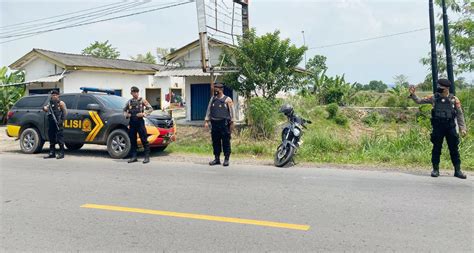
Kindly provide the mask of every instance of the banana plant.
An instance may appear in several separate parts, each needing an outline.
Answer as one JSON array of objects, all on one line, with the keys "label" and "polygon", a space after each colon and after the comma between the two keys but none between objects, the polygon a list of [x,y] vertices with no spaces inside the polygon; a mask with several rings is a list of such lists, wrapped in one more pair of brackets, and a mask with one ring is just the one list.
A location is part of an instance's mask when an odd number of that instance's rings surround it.
[{"label": "banana plant", "polygon": [[1,121],[4,125],[7,120],[7,113],[11,108],[25,93],[26,88],[25,85],[7,85],[10,84],[15,84],[24,82],[25,76],[23,71],[17,71],[8,73],[8,68],[3,66],[0,70],[0,107]]}]

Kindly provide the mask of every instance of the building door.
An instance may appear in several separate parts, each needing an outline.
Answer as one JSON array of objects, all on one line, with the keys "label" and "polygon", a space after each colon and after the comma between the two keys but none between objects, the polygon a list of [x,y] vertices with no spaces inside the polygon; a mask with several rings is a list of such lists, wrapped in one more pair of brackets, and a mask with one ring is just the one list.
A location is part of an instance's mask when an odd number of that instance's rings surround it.
[{"label": "building door", "polygon": [[159,88],[147,88],[146,91],[146,99],[150,104],[153,108],[155,110],[159,110],[162,108],[161,105],[161,89]]},{"label": "building door", "polygon": [[192,84],[191,87],[191,120],[204,120],[210,98],[210,84],[206,83],[208,84]]},{"label": "building door", "polygon": [[[205,84],[191,84],[191,120],[204,120],[210,98],[210,84],[209,83]],[[224,94],[229,97],[233,98],[233,92],[230,88],[224,87]]]}]

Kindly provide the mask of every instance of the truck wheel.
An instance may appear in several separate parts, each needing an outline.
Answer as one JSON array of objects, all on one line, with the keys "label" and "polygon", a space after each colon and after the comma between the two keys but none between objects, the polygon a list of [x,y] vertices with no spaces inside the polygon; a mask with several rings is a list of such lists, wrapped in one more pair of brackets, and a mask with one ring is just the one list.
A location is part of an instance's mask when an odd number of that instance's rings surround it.
[{"label": "truck wheel", "polygon": [[78,150],[83,147],[84,144],[82,143],[65,143],[65,145],[67,148],[67,149],[72,151],[74,150]]},{"label": "truck wheel", "polygon": [[20,147],[23,153],[32,154],[41,152],[42,149],[44,144],[44,141],[41,137],[37,129],[35,128],[26,128],[28,129],[23,130],[20,136]]},{"label": "truck wheel", "polygon": [[131,147],[131,143],[128,134],[125,130],[121,129],[117,129],[117,130],[112,131],[109,135],[107,139],[107,149],[110,156],[115,159],[121,159],[126,157],[130,151]]}]

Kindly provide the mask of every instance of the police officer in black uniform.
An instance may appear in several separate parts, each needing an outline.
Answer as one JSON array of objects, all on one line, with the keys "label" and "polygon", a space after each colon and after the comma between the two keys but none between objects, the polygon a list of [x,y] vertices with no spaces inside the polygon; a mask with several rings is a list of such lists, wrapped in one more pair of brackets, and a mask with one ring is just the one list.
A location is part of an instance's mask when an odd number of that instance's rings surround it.
[{"label": "police officer in black uniform", "polygon": [[127,103],[124,108],[124,113],[126,117],[130,119],[129,124],[129,136],[131,143],[131,158],[127,161],[130,163],[137,162],[137,132],[139,136],[142,144],[144,148],[144,158],[143,163],[149,163],[150,147],[147,138],[147,134],[145,126],[144,117],[150,115],[153,111],[151,106],[146,99],[139,97],[139,88],[134,86],[131,89],[131,93],[132,97]]},{"label": "police officer in black uniform", "polygon": [[438,79],[438,85],[437,92],[433,95],[422,98],[418,98],[415,94],[415,87],[411,86],[409,90],[410,92],[410,97],[418,104],[433,104],[431,123],[433,128],[431,136],[431,142],[433,143],[432,156],[432,162],[433,170],[430,175],[433,177],[439,177],[439,169],[440,157],[444,138],[446,138],[450,154],[451,160],[455,170],[454,176],[462,179],[466,179],[466,175],[461,170],[461,162],[459,152],[458,150],[459,138],[456,128],[456,121],[463,136],[468,132],[464,121],[464,117],[460,101],[457,97],[449,93],[449,87],[452,85],[450,81],[446,79]]},{"label": "police officer in black uniform", "polygon": [[[46,159],[51,158],[64,159],[64,154],[65,146],[63,134],[63,123],[66,117],[67,113],[67,108],[65,103],[59,99],[59,92],[56,90],[51,90],[51,97],[48,105],[44,106],[43,111],[48,112],[48,136],[50,143],[50,150],[48,155],[44,157]],[[59,145],[59,152],[56,156],[56,152],[55,147],[57,142]]]},{"label": "police officer in black uniform", "polygon": [[223,84],[216,84],[214,87],[214,95],[210,100],[207,110],[205,120],[205,127],[208,128],[211,122],[211,132],[213,147],[213,151],[215,159],[209,163],[211,166],[220,164],[220,155],[223,150],[224,156],[224,161],[223,166],[229,166],[229,160],[231,152],[231,145],[230,140],[234,122],[234,115],[232,99],[224,94],[224,88]]}]

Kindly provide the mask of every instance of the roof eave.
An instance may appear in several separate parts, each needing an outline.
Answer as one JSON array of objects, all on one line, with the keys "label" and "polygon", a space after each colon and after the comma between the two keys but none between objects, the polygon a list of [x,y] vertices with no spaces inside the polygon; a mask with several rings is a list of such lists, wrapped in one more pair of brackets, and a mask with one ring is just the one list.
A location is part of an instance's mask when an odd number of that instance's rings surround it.
[{"label": "roof eave", "polygon": [[[198,39],[176,50],[172,53],[171,53],[166,56],[165,57],[166,61],[172,61],[177,58],[178,58],[183,55],[187,53],[186,52],[195,48],[196,47],[198,47],[200,42],[199,39]],[[208,41],[212,44],[223,46],[226,46],[231,48],[235,48],[235,46],[212,38]]]},{"label": "roof eave", "polygon": [[74,70],[80,70],[85,71],[89,70],[93,71],[102,70],[107,70],[113,72],[121,72],[139,74],[147,74],[154,75],[158,70],[134,70],[128,69],[112,68],[102,67],[82,66],[66,66],[67,69]]}]

